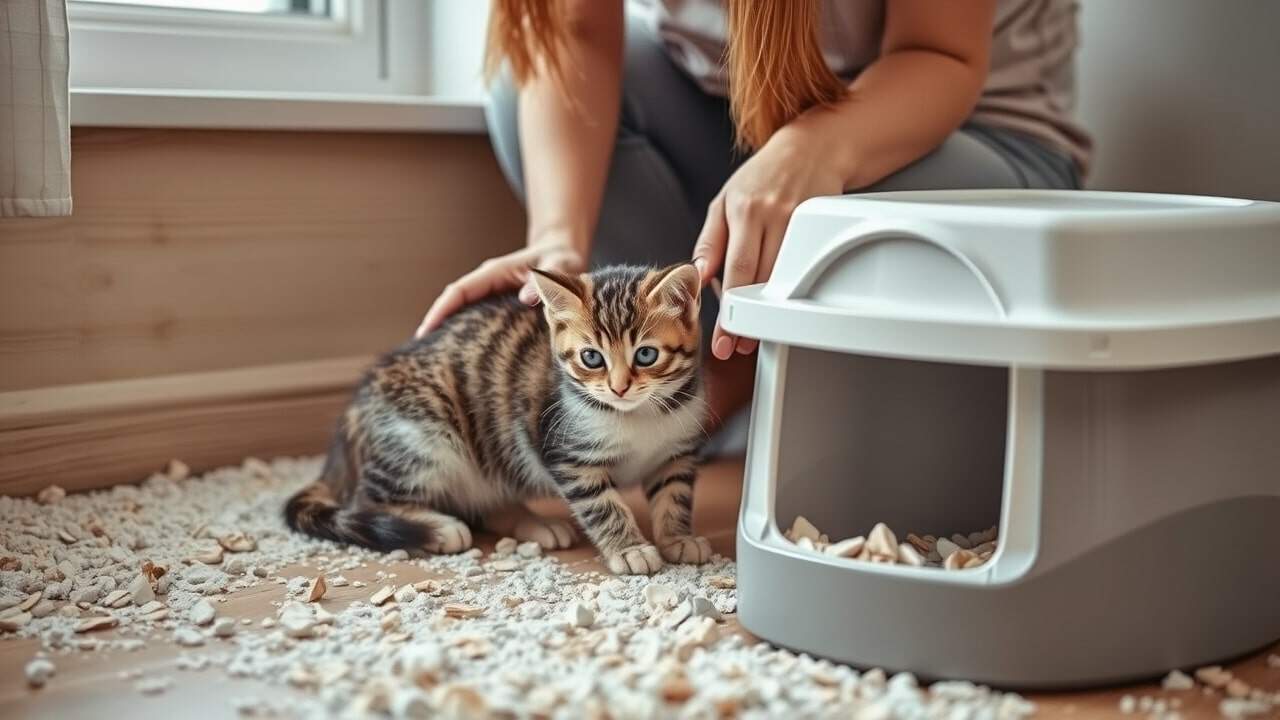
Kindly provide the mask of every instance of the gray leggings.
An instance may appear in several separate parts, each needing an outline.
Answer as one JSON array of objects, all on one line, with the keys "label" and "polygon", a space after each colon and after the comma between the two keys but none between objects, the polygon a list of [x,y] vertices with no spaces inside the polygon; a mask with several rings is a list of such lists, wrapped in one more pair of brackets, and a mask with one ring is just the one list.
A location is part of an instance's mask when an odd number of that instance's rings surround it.
[{"label": "gray leggings", "polygon": [[[743,159],[733,151],[733,133],[727,99],[707,94],[670,61],[654,31],[646,24],[628,20],[620,124],[609,170],[591,258],[592,264],[634,263],[662,265],[689,260],[708,205]],[[1079,182],[1071,160],[1023,134],[969,123],[955,132],[933,152],[874,185],[865,191],[973,188],[1078,188]],[[491,141],[502,168],[514,190],[524,199],[523,174],[517,127],[517,94],[507,75],[494,83],[487,112]],[[704,320],[715,318],[715,298],[704,295]]]}]

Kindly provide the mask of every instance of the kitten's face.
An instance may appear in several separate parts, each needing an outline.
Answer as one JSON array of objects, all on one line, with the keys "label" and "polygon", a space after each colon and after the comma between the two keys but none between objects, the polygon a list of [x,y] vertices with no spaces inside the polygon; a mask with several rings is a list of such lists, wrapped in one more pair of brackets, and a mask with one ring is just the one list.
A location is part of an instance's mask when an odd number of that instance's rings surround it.
[{"label": "kitten's face", "polygon": [[535,272],[534,278],[551,331],[552,350],[564,371],[591,399],[620,411],[669,406],[690,399],[679,395],[697,370],[700,337],[698,327],[700,278],[694,265],[684,264],[659,270],[631,267],[610,267],[587,275],[567,276],[554,273]]}]

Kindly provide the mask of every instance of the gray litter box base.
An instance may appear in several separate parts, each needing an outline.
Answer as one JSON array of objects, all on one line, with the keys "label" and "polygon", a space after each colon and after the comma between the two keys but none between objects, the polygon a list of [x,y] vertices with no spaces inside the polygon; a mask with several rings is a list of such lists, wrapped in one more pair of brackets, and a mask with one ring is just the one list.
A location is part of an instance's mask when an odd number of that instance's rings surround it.
[{"label": "gray litter box base", "polygon": [[855,571],[799,561],[744,536],[740,525],[737,540],[739,620],[753,634],[798,651],[858,666],[911,671],[925,679],[963,679],[1008,688],[1066,689],[1154,677],[1174,668],[1190,668],[1235,657],[1280,639],[1280,573],[1264,548],[1274,547],[1274,529],[1280,525],[1280,498],[1246,497],[1205,505],[1140,528],[1050,570],[1002,586],[922,586],[912,579],[867,576]]}]

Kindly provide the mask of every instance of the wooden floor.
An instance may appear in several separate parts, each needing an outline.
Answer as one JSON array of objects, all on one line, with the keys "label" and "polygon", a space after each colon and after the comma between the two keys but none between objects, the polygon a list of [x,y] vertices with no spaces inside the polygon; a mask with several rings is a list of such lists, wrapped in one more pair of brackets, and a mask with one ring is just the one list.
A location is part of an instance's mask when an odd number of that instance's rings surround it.
[{"label": "wooden floor", "polygon": [[[229,700],[237,696],[284,697],[296,690],[228,677],[220,668],[195,672],[178,669],[175,664],[180,652],[165,636],[159,636],[140,652],[111,654],[87,652],[55,657],[59,674],[44,690],[30,690],[25,684],[22,667],[39,647],[35,640],[0,640],[0,718],[85,718],[124,717],[133,720],[152,717],[213,718],[236,717]],[[1041,718],[1092,718],[1121,717],[1119,699],[1126,694],[1180,698],[1182,718],[1217,717],[1218,693],[1207,697],[1199,691],[1162,692],[1157,682],[1088,692],[1028,696],[1039,704]],[[740,495],[741,463],[723,461],[707,468],[698,487],[694,525],[709,537],[716,552],[732,556],[734,549],[734,526]],[[271,602],[283,599],[284,587],[266,583],[229,595],[218,615],[259,620],[276,612]],[[1267,668],[1264,652],[1230,665],[1232,672],[1250,684],[1272,692],[1280,690],[1280,669]],[[174,686],[159,696],[143,696],[117,674],[133,669],[173,678]],[[377,570],[396,572],[405,583],[427,578],[426,571],[413,565],[393,563],[345,573],[350,579],[372,581]],[[349,587],[332,588],[322,602],[333,611],[356,599],[366,600],[370,590]],[[579,547],[558,554],[572,568],[584,570],[603,570],[589,548]],[[642,525],[647,525],[642,499],[633,494],[630,498]],[[480,536],[479,545],[489,552],[496,538]],[[284,576],[307,574],[304,567],[282,570]],[[564,514],[564,508],[550,504],[540,510]],[[1280,652],[1280,644],[1269,651]]]}]

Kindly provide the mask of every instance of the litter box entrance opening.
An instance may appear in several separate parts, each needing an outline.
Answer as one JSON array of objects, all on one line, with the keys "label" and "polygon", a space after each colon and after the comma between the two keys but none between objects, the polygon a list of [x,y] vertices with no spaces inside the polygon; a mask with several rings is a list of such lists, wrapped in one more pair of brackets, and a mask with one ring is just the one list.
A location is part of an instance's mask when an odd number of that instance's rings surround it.
[{"label": "litter box entrance opening", "polygon": [[804,515],[833,540],[866,534],[877,521],[885,523],[903,539],[908,532],[940,536],[984,530],[998,524],[1000,518],[1007,426],[1009,371],[1007,367],[988,367],[870,357],[793,347],[789,351],[783,395],[776,492],[776,522],[780,529],[789,528],[796,515]]}]

